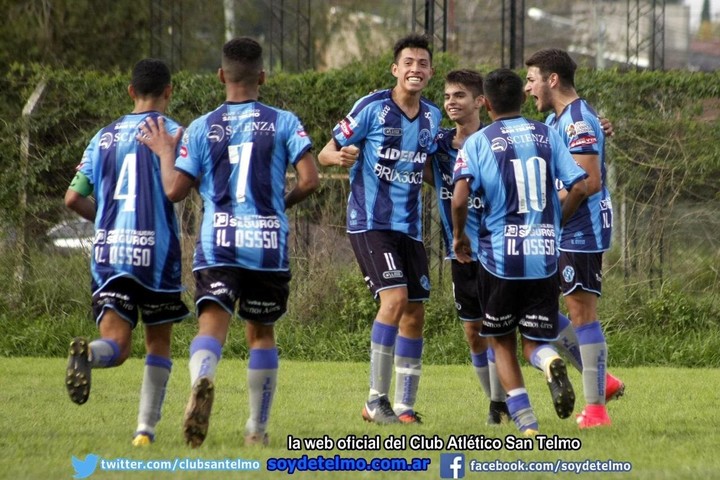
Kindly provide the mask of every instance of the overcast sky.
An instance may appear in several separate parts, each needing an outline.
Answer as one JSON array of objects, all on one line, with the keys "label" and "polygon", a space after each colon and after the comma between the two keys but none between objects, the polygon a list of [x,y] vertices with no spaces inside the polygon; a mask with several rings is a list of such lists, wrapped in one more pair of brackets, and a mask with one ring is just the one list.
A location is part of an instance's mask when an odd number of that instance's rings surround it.
[{"label": "overcast sky", "polygon": [[[692,30],[694,31],[698,28],[703,4],[703,0],[684,0],[685,4],[690,6],[691,10],[690,15],[690,25]],[[720,0],[710,0],[710,12],[711,20],[716,22],[720,21]]]}]

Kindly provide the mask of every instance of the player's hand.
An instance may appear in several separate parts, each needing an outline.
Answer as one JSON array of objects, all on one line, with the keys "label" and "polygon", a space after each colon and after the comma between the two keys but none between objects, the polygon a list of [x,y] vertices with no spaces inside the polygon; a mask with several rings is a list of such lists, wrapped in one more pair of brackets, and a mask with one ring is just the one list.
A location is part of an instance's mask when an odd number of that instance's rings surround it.
[{"label": "player's hand", "polygon": [[453,243],[453,250],[455,254],[457,260],[461,263],[468,263],[472,262],[470,241],[467,235],[464,232],[461,238],[454,238]]},{"label": "player's hand", "polygon": [[349,168],[353,166],[356,162],[358,158],[360,152],[359,148],[354,145],[351,145],[343,147],[339,150],[339,165],[345,168]]},{"label": "player's hand", "polygon": [[609,119],[605,118],[606,117],[601,117],[599,120],[604,133],[606,137],[612,137],[614,134],[614,129],[612,124]]},{"label": "player's hand", "polygon": [[163,117],[159,116],[157,122],[151,117],[147,117],[141,124],[136,139],[150,148],[153,152],[159,156],[163,156],[163,154],[170,154],[174,156],[178,142],[182,136],[182,128],[178,128],[174,136],[170,134],[165,127],[165,121]]}]

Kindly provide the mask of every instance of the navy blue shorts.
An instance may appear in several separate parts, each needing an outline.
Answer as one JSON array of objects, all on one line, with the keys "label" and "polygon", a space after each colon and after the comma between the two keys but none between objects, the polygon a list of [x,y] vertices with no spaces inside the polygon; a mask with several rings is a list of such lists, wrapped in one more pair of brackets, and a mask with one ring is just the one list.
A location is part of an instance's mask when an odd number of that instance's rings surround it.
[{"label": "navy blue shorts", "polygon": [[101,321],[104,310],[109,308],[114,310],[124,319],[130,323],[133,329],[137,326],[140,314],[145,325],[154,325],[172,322],[179,322],[191,314],[182,300],[180,292],[161,292],[153,291],[143,286],[133,279],[128,277],[119,277],[112,280],[92,295],[92,303],[93,312],[97,325]]},{"label": "navy blue shorts", "polygon": [[239,267],[212,267],[199,270],[193,272],[196,284],[195,302],[200,313],[204,301],[213,301],[221,306],[232,315],[235,311],[236,303],[239,316],[244,319],[263,324],[272,324],[286,313],[291,275],[290,271],[266,271],[252,270]]},{"label": "navy blue shorts", "polygon": [[564,296],[570,294],[577,289],[580,289],[600,296],[602,288],[602,252],[595,252],[589,253],[560,251],[558,270],[560,276],[561,290]]},{"label": "navy blue shorts", "polygon": [[461,263],[455,259],[451,259],[451,267],[454,299],[457,312],[459,318],[464,321],[480,321],[483,317],[483,311],[480,301],[478,279],[478,269],[482,268],[478,262],[474,261],[470,263]]},{"label": "navy blue shorts", "polygon": [[553,275],[543,279],[505,279],[497,277],[482,267],[477,271],[480,284],[481,302],[485,309],[482,323],[481,336],[501,336],[509,333],[517,328],[524,337],[534,340],[543,341],[552,341],[558,338],[558,322],[559,302],[557,293],[559,288],[557,276]]},{"label": "navy blue shorts", "polygon": [[408,288],[408,301],[423,301],[428,300],[430,292],[427,257],[423,243],[401,232],[386,230],[371,230],[366,232],[350,234],[350,242],[368,287],[376,298],[381,290],[404,286]]}]

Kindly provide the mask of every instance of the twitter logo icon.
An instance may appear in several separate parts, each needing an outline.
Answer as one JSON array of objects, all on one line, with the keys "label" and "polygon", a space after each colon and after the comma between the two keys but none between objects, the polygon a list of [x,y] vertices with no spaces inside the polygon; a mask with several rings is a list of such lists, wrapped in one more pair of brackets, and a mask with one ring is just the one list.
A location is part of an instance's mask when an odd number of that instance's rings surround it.
[{"label": "twitter logo icon", "polygon": [[88,477],[93,474],[96,469],[98,460],[98,456],[94,454],[88,454],[84,461],[79,459],[73,455],[72,460],[72,465],[75,471],[75,474],[73,478],[79,479],[83,479]]}]

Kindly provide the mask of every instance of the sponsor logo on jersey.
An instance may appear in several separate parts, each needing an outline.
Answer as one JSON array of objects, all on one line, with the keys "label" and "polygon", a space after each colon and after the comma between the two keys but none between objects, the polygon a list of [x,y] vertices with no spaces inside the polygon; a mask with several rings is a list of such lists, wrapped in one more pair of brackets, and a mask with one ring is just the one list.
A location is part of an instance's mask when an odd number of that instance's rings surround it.
[{"label": "sponsor logo on jersey", "polygon": [[456,174],[466,168],[467,168],[467,162],[465,158],[465,154],[464,150],[461,149],[458,154],[458,155],[455,166],[454,167],[454,173]]},{"label": "sponsor logo on jersey", "polygon": [[425,118],[429,121],[431,129],[435,129],[435,122],[434,124],[432,112],[429,111],[424,114]]},{"label": "sponsor logo on jersey", "polygon": [[503,152],[507,149],[508,144],[504,137],[495,137],[491,142],[491,150],[496,153]]},{"label": "sponsor logo on jersey", "polygon": [[352,128],[353,121],[351,117],[346,117],[346,118],[342,120],[339,124],[340,129],[343,135],[348,139],[352,136],[354,132]]},{"label": "sponsor logo on jersey", "polygon": [[605,199],[601,200],[599,204],[601,210],[612,210],[612,205],[610,197]]},{"label": "sponsor logo on jersey", "polygon": [[386,122],[385,121],[386,117],[390,110],[390,106],[389,105],[385,105],[382,110],[378,116],[378,123],[382,125]]},{"label": "sponsor logo on jersey", "polygon": [[106,132],[101,136],[99,140],[99,144],[100,148],[108,150],[112,145],[113,141],[113,134],[109,132]]},{"label": "sponsor logo on jersey", "polygon": [[418,163],[424,164],[427,158],[427,153],[404,150],[400,150],[390,147],[385,148],[381,147],[378,150],[378,157],[381,159],[403,162]]},{"label": "sponsor logo on jersey", "polygon": [[576,138],[570,142],[568,148],[581,147],[596,144],[598,139],[594,136],[584,136],[586,137]]},{"label": "sponsor logo on jersey", "polygon": [[566,134],[571,137],[584,134],[589,133],[594,135],[594,131],[592,127],[588,122],[582,120],[568,125],[566,129]]},{"label": "sponsor logo on jersey", "polygon": [[387,128],[383,128],[383,134],[386,136],[402,136],[403,134],[403,129],[401,128],[395,128],[385,127]]},{"label": "sponsor logo on jersey", "polygon": [[392,270],[388,271],[384,271],[382,275],[386,279],[401,278],[403,275],[402,271],[396,270]]},{"label": "sponsor logo on jersey", "polygon": [[210,142],[215,143],[219,142],[223,140],[225,136],[223,126],[217,124],[213,124],[210,128],[208,132],[207,137]]},{"label": "sponsor logo on jersey", "polygon": [[180,155],[182,158],[186,158],[187,157],[189,152],[188,151],[187,147],[184,145],[180,148]]},{"label": "sponsor logo on jersey", "polygon": [[296,134],[301,137],[307,137],[307,134],[303,126],[301,125],[299,125],[296,130]]}]

